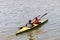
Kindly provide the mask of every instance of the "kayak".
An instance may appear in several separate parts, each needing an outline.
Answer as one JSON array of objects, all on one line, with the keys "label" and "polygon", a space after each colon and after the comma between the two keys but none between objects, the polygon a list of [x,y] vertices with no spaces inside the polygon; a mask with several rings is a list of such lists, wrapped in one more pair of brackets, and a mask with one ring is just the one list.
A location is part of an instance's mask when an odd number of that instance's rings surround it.
[{"label": "kayak", "polygon": [[22,33],[35,29],[39,27],[40,27],[47,22],[48,22],[48,18],[47,20],[42,20],[41,23],[37,24],[32,24],[35,25],[31,28],[27,27],[23,27],[23,28],[18,30],[18,32],[16,32],[16,36]]}]

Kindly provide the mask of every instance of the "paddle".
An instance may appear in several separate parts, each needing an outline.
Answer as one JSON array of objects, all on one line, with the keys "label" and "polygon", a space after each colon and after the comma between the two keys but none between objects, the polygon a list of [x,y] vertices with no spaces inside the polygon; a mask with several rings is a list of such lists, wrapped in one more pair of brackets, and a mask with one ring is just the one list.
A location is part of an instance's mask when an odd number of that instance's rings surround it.
[{"label": "paddle", "polygon": [[39,20],[46,15],[48,14],[46,12],[45,14],[41,16]]}]

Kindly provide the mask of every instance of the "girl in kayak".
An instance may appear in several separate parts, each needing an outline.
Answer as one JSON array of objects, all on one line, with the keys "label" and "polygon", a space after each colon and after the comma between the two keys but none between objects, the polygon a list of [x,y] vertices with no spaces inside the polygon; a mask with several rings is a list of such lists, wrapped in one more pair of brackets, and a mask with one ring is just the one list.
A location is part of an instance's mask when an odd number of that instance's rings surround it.
[{"label": "girl in kayak", "polygon": [[33,22],[33,24],[39,24],[39,19],[36,17]]}]

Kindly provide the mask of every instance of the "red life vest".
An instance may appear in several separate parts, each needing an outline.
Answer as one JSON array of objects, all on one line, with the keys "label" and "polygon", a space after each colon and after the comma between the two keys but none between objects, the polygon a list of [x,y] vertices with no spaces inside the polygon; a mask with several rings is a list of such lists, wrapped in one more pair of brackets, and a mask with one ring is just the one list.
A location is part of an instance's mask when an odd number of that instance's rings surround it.
[{"label": "red life vest", "polygon": [[34,19],[33,24],[38,24],[39,22],[39,20],[38,19]]}]

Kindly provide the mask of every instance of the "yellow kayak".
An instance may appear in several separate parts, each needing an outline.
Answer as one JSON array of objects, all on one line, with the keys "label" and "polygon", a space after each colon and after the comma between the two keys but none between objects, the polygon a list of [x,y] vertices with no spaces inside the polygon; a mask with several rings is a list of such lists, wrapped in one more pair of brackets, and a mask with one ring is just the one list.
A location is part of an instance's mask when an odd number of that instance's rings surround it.
[{"label": "yellow kayak", "polygon": [[18,32],[16,32],[16,35],[18,35],[25,32],[32,30],[38,27],[40,27],[45,23],[49,20],[48,19],[46,20],[42,20],[40,24],[32,24],[34,25],[33,28],[30,28],[26,26],[21,29],[18,30]]}]

